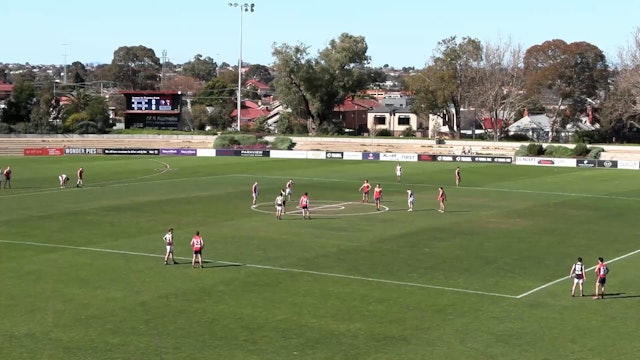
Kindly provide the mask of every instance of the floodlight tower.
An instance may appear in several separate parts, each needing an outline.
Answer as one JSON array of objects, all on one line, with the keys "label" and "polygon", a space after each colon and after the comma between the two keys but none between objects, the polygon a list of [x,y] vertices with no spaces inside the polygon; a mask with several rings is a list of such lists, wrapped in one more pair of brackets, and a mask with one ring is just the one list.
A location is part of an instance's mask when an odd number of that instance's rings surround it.
[{"label": "floodlight tower", "polygon": [[241,128],[241,114],[242,96],[241,92],[242,88],[242,55],[243,21],[243,12],[254,12],[255,4],[253,3],[229,3],[228,5],[231,7],[235,7],[239,8],[240,12],[240,22],[239,45],[238,77],[237,102],[237,131],[239,132]]}]

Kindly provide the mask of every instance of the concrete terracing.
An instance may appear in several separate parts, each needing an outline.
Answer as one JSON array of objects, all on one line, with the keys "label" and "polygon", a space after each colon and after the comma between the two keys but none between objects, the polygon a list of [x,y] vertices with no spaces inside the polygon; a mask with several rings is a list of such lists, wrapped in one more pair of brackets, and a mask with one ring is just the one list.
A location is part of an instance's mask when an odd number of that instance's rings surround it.
[{"label": "concrete terracing", "polygon": [[[475,155],[506,156],[513,157],[516,150],[527,143],[515,142],[468,141],[458,140],[448,140],[443,144],[438,144],[432,139],[411,138],[329,137],[290,137],[295,145],[294,150],[315,150],[365,152],[382,152],[455,155],[461,154],[463,148]],[[27,134],[15,135],[0,135],[0,155],[22,155],[25,148],[110,148],[173,148],[212,149],[216,136],[198,135],[39,135]],[[640,146],[604,145],[591,145],[601,147],[605,149],[600,158],[604,160],[640,160]],[[274,136],[266,136],[267,140],[272,141]],[[567,144],[563,145],[572,148],[574,144]]]}]

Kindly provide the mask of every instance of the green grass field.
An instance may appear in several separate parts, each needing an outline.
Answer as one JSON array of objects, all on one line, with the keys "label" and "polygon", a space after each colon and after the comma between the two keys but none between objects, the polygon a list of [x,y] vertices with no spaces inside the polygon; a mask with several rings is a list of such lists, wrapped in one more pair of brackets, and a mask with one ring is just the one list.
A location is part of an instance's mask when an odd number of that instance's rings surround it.
[{"label": "green grass field", "polygon": [[[528,167],[511,165],[462,164],[463,188],[453,186],[455,163],[405,163],[402,184],[396,183],[393,162],[255,159],[245,158],[97,157],[0,158],[2,168],[12,165],[13,189],[0,189],[0,359],[538,359],[637,359],[640,355],[639,331],[640,303],[638,220],[640,201],[640,173],[635,171]],[[590,269],[602,255],[610,266],[606,300],[592,300],[595,276],[588,272],[584,298],[571,298],[569,268],[579,255]],[[384,186],[383,211],[361,204],[358,189],[364,178]],[[275,219],[272,202],[289,177],[295,179],[294,198],[282,222]],[[205,240],[205,269],[191,269],[189,240],[197,229]],[[163,266],[163,237],[168,227],[174,227],[180,264]],[[313,220],[304,221],[294,206],[302,192],[310,192]],[[448,192],[447,213],[437,213],[437,187],[443,185]],[[260,206],[251,210],[250,186],[256,180],[260,182]],[[85,167],[85,188],[75,189],[75,169]],[[71,177],[71,187],[59,190],[56,177],[64,171]],[[415,212],[407,212],[406,188],[416,192]]]}]

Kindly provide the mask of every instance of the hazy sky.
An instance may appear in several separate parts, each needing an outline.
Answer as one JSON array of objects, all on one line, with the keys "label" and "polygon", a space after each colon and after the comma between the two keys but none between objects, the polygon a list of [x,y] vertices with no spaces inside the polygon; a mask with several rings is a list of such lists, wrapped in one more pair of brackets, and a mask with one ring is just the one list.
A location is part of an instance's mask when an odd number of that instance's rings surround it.
[{"label": "hazy sky", "polygon": [[[474,37],[484,42],[510,39],[526,48],[556,38],[569,42],[585,41],[599,47],[613,61],[619,48],[628,43],[635,28],[640,26],[640,0],[555,0],[415,1],[255,0],[255,12],[243,13],[243,60],[250,63],[267,65],[273,63],[272,45],[286,43],[292,45],[301,43],[309,46],[312,56],[343,32],[365,36],[373,66],[390,65],[399,68],[405,66],[423,67],[431,56],[438,41],[452,35]],[[137,0],[84,1],[70,0],[61,2],[38,0],[23,1],[0,0],[0,18],[4,34],[0,43],[0,63],[62,64],[77,61],[85,63],[110,63],[117,47],[142,45],[152,48],[159,58],[166,49],[168,60],[174,63],[185,63],[198,54],[214,58],[218,62],[237,63],[239,55],[240,10],[229,6],[229,1],[213,0]]]}]

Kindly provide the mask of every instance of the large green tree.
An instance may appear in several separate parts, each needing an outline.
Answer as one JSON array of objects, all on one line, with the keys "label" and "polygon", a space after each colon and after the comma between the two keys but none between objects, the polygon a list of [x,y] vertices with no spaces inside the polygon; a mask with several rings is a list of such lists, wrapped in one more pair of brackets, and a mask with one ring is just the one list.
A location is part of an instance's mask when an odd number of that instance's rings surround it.
[{"label": "large green tree", "polygon": [[115,51],[113,59],[111,63],[110,70],[112,76],[112,80],[118,83],[121,89],[140,90],[156,90],[159,84],[161,69],[161,64],[159,59],[155,54],[154,50],[141,45],[137,46],[122,46]]},{"label": "large green tree", "polygon": [[245,81],[252,79],[256,80],[268,85],[272,82],[274,78],[269,68],[263,65],[255,64],[250,66],[247,70],[244,75]]},{"label": "large green tree", "polygon": [[211,80],[217,76],[217,68],[218,66],[214,59],[208,56],[203,58],[202,54],[196,54],[192,60],[183,64],[182,69],[183,74],[197,79],[205,83]]},{"label": "large green tree", "polygon": [[105,98],[92,94],[80,89],[66,95],[68,102],[63,108],[61,116],[61,120],[64,126],[65,132],[92,133],[98,133],[103,132],[111,127],[109,120],[108,107]]},{"label": "large green tree", "polygon": [[308,47],[301,44],[293,46],[286,44],[274,45],[273,52],[275,59],[274,69],[277,75],[274,81],[277,97],[298,116],[304,119],[308,119],[310,124],[316,131],[324,133],[338,133],[342,131],[344,126],[339,119],[334,119],[332,115],[334,107],[343,102],[346,97],[366,88],[368,81],[367,73],[364,67],[371,60],[367,54],[368,47],[364,37],[342,33],[338,39],[331,40],[326,48],[320,51],[317,57],[310,57],[308,53]]},{"label": "large green tree", "polygon": [[[605,56],[599,48],[587,42],[580,42],[568,43],[559,39],[554,39],[528,48],[524,56],[524,72],[527,93],[531,95],[543,95],[546,90],[558,99],[553,116],[550,141],[552,140],[556,130],[563,125],[560,121],[563,117],[569,120],[579,117],[581,113],[586,111],[587,101],[599,98],[599,91],[606,91],[610,74]],[[565,117],[565,109],[569,109],[569,116]]]},{"label": "large green tree", "polygon": [[25,123],[29,122],[31,116],[31,112],[34,106],[37,102],[36,94],[36,90],[33,82],[29,80],[23,81],[22,79],[18,79],[18,81],[14,84],[11,97],[9,99],[6,104],[6,108],[2,109],[3,111],[2,121],[8,124],[13,125],[24,122]]},{"label": "large green tree", "polygon": [[480,66],[483,55],[483,47],[479,40],[467,37],[462,38],[458,43],[457,37],[453,36],[439,41],[429,65],[408,81],[410,87],[415,93],[415,100],[412,106],[413,111],[422,116],[433,114],[441,117],[443,124],[447,126],[454,137],[459,137],[459,127],[460,111],[463,104],[468,103],[472,89],[475,69]]}]

